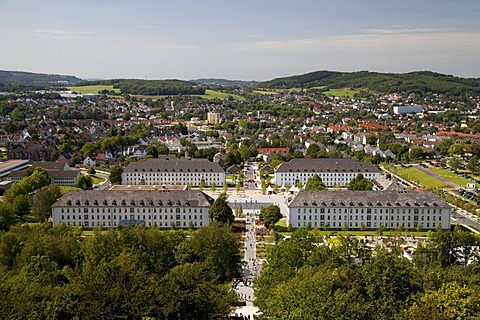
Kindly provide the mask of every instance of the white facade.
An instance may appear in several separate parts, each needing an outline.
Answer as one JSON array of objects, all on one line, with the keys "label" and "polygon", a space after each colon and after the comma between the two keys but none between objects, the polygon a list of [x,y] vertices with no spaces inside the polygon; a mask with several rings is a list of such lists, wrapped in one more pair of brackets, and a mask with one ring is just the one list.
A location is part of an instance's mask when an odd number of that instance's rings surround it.
[{"label": "white facade", "polygon": [[83,163],[84,166],[93,167],[95,167],[96,163],[96,161],[87,156],[84,160]]},{"label": "white facade", "polygon": [[220,123],[220,114],[216,112],[208,112],[207,115],[207,122],[210,124],[215,124]]},{"label": "white facade", "polygon": [[122,185],[186,185],[199,186],[203,183],[206,187],[214,185],[221,188],[225,183],[225,172],[218,163],[210,162],[205,159],[184,159],[172,157],[161,157],[157,159],[152,158],[142,162],[131,163],[127,166],[122,174]]},{"label": "white facade", "polygon": [[380,170],[370,163],[363,163],[350,159],[292,159],[290,162],[281,164],[275,171],[275,183],[278,185],[290,186],[300,184],[305,185],[314,175],[318,175],[325,184],[330,187],[337,186],[343,187],[349,184],[358,174],[362,174],[366,179],[375,180],[382,174]]},{"label": "white facade", "polygon": [[396,114],[410,114],[414,113],[416,114],[423,113],[423,106],[413,105],[411,106],[397,106],[393,107],[393,112]]},{"label": "white facade", "polygon": [[288,212],[287,219],[293,228],[305,228],[309,223],[312,228],[323,228],[328,224],[329,229],[342,229],[346,224],[349,230],[360,230],[363,226],[367,229],[378,229],[382,224],[387,229],[395,229],[402,225],[406,229],[416,229],[419,223],[423,230],[435,230],[439,224],[442,229],[450,229],[450,223],[451,207],[439,196],[431,192],[421,191],[398,192],[394,191],[302,191],[288,205]]},{"label": "white facade", "polygon": [[109,228],[120,225],[143,224],[148,227],[155,226],[162,228],[169,228],[173,225],[177,228],[184,229],[189,228],[191,224],[196,227],[202,227],[209,224],[208,211],[213,200],[198,190],[174,191],[154,191],[150,190],[116,191],[79,191],[67,193],[52,206],[53,226],[63,223],[73,226],[83,226],[87,228],[98,226]]}]

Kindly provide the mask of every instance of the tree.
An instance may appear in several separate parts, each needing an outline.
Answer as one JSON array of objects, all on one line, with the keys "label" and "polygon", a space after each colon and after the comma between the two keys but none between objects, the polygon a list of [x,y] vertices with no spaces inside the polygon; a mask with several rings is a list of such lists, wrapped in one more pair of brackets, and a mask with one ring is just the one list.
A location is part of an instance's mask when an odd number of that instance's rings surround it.
[{"label": "tree", "polygon": [[351,180],[347,187],[348,190],[371,190],[373,189],[373,185],[372,181],[366,178],[361,174],[358,174],[355,178]]},{"label": "tree", "polygon": [[94,175],[96,174],[96,170],[92,167],[90,167],[87,171],[88,174],[90,175]]},{"label": "tree", "polygon": [[264,223],[265,227],[269,229],[275,225],[282,217],[282,215],[280,209],[277,205],[271,205],[273,206],[262,207],[260,211],[259,220]]},{"label": "tree", "polygon": [[176,258],[179,263],[187,263],[204,262],[208,263],[213,270],[215,274],[221,282],[230,280],[240,274],[241,264],[240,248],[241,244],[237,235],[232,231],[230,226],[214,222],[205,227],[198,230],[187,240],[180,245],[176,253]]},{"label": "tree", "polygon": [[226,197],[224,195],[220,195],[214,202],[213,204],[208,211],[210,219],[213,221],[216,221],[225,224],[231,224],[234,220],[235,218],[232,210],[228,205],[226,201]]},{"label": "tree", "polygon": [[77,183],[77,187],[83,190],[87,190],[91,188],[93,185],[93,181],[91,176],[87,175],[80,175],[80,176]]},{"label": "tree", "polygon": [[12,203],[15,197],[21,195],[25,195],[30,193],[45,186],[49,185],[50,181],[47,170],[41,167],[36,167],[33,171],[31,175],[25,177],[20,181],[12,185],[12,187],[6,192],[5,196],[5,200]]},{"label": "tree", "polygon": [[456,172],[459,168],[461,164],[459,159],[457,157],[453,157],[448,160],[448,165]]},{"label": "tree", "polygon": [[432,320],[455,319],[473,319],[477,318],[480,311],[480,300],[475,291],[470,288],[466,288],[462,285],[456,282],[443,284],[438,290],[429,290],[413,303],[414,304],[404,311],[399,319],[411,320],[434,319]]},{"label": "tree", "polygon": [[57,199],[61,197],[61,191],[59,185],[51,185],[38,191],[35,195],[32,207],[32,213],[36,218],[37,220],[42,222],[47,220],[51,215],[51,206]]},{"label": "tree", "polygon": [[305,187],[305,190],[326,190],[327,188],[327,187],[323,182],[320,177],[316,174],[314,174],[308,181]]},{"label": "tree", "polygon": [[478,167],[479,157],[476,155],[475,155],[471,157],[467,165],[467,168],[470,172],[475,173],[478,171]]},{"label": "tree", "polygon": [[110,173],[109,179],[112,184],[121,184],[122,180],[121,176],[123,172],[123,168],[121,166],[117,165],[115,165],[115,166],[111,168]]},{"label": "tree", "polygon": [[225,166],[228,167],[232,165],[239,164],[241,164],[242,160],[242,158],[239,151],[237,150],[233,150],[235,151],[228,152],[225,156]]},{"label": "tree", "polygon": [[235,293],[226,286],[216,282],[216,274],[209,264],[204,262],[196,263],[188,263],[177,266],[168,273],[156,287],[154,298],[154,304],[159,310],[154,313],[155,319],[226,319],[237,299]]},{"label": "tree", "polygon": [[411,150],[409,152],[409,157],[411,161],[415,161],[418,160],[423,159],[424,155],[424,151],[422,148],[418,148],[418,147],[416,148],[411,148]]}]

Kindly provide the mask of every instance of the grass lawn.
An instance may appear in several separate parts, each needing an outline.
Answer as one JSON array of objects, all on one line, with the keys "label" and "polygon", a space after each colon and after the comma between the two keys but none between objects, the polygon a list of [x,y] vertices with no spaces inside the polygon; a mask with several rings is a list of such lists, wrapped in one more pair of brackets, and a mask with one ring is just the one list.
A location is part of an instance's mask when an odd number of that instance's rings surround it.
[{"label": "grass lawn", "polygon": [[459,175],[445,169],[436,167],[431,167],[427,170],[429,170],[446,179],[454,183],[465,187],[470,181],[464,178]]},{"label": "grass lawn", "polygon": [[279,94],[279,92],[273,91],[267,91],[257,90],[253,90],[252,92],[257,94],[268,95],[275,95]]},{"label": "grass lawn", "polygon": [[412,182],[416,182],[426,188],[451,188],[451,186],[445,184],[441,181],[414,167],[406,168],[401,168],[395,167],[393,171],[395,173],[404,179]]},{"label": "grass lawn", "polygon": [[62,195],[70,191],[78,191],[82,189],[76,187],[70,186],[60,186],[60,188]]},{"label": "grass lawn", "polygon": [[207,89],[203,95],[194,95],[192,96],[197,96],[202,98],[211,99],[224,99],[230,96],[237,100],[245,100],[245,98],[239,95],[227,93],[222,92],[213,90]]},{"label": "grass lawn", "polygon": [[68,87],[69,90],[83,94],[90,94],[88,93],[96,94],[100,91],[105,90],[109,90],[109,91],[113,90],[117,93],[120,93],[120,89],[115,89],[114,90],[113,85],[94,85],[90,86],[78,86]]},{"label": "grass lawn", "polygon": [[330,96],[342,97],[353,98],[355,94],[359,94],[360,92],[360,90],[354,90],[346,88],[344,89],[331,89],[327,91],[324,91],[323,94]]},{"label": "grass lawn", "polygon": [[287,219],[282,219],[278,221],[275,225],[277,226],[284,227],[288,227],[286,220]]},{"label": "grass lawn", "polygon": [[94,185],[98,184],[104,181],[106,179],[102,178],[101,178],[95,175],[90,176],[92,177],[92,181]]}]

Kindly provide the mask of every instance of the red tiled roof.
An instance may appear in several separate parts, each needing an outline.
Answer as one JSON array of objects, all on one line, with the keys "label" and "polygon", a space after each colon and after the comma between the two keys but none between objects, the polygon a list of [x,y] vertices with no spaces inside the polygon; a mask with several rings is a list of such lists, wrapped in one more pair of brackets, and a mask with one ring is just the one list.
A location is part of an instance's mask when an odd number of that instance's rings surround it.
[{"label": "red tiled roof", "polygon": [[290,149],[288,147],[282,148],[278,147],[280,148],[260,148],[257,150],[259,154],[266,154],[283,153],[289,153]]}]

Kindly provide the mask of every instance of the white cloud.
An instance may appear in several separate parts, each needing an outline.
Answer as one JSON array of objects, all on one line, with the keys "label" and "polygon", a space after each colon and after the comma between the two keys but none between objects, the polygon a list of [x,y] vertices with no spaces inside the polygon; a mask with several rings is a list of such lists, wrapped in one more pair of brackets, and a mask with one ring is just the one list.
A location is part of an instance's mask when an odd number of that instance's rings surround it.
[{"label": "white cloud", "polygon": [[163,44],[150,44],[146,46],[147,48],[154,49],[170,49],[174,50],[177,49],[195,49],[200,48],[200,46],[191,44],[171,43],[165,43]]},{"label": "white cloud", "polygon": [[73,40],[90,39],[90,34],[91,36],[92,32],[73,32],[64,30],[52,29],[38,29],[34,30],[36,36],[44,40]]},{"label": "white cloud", "polygon": [[359,51],[369,51],[375,54],[374,50],[379,49],[383,51],[386,49],[396,48],[400,52],[403,50],[411,51],[413,46],[419,50],[426,49],[431,49],[436,47],[449,48],[464,48],[479,49],[475,52],[480,52],[480,32],[439,32],[399,33],[383,32],[347,35],[333,35],[295,39],[279,40],[253,41],[238,42],[226,45],[227,48],[233,51],[246,52],[299,53],[306,53],[345,50],[353,50],[352,54]]},{"label": "white cloud", "polygon": [[369,34],[412,34],[431,33],[448,32],[448,30],[444,30],[429,28],[410,28],[412,29],[406,28],[380,28],[376,29],[362,29],[358,30],[362,33]]}]

